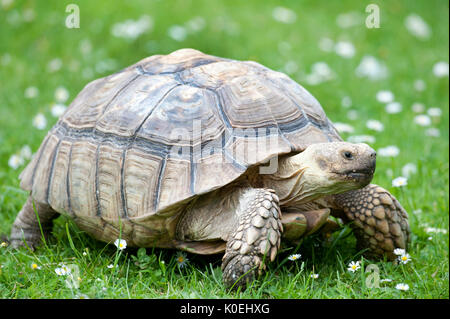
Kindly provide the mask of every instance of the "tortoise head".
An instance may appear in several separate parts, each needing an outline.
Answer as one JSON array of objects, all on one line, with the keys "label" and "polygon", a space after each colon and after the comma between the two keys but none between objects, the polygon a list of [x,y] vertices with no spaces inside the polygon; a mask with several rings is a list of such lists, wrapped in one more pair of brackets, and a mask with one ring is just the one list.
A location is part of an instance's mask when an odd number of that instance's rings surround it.
[{"label": "tortoise head", "polygon": [[313,179],[315,184],[336,189],[340,192],[363,187],[370,183],[374,174],[376,163],[376,152],[366,144],[360,143],[357,144],[344,142],[333,142],[329,143],[323,143],[313,144],[307,147],[305,151],[298,155],[301,158],[299,164],[305,169],[305,173],[308,177]]},{"label": "tortoise head", "polygon": [[372,180],[375,169],[376,157],[376,153],[372,148],[365,144],[356,144],[344,142],[331,142],[329,143],[319,143],[310,145],[302,152],[298,154],[280,159],[277,172],[271,175],[267,175],[263,177],[265,186],[276,190],[283,202],[289,205],[293,204],[304,203],[327,195],[336,194],[364,187]]}]

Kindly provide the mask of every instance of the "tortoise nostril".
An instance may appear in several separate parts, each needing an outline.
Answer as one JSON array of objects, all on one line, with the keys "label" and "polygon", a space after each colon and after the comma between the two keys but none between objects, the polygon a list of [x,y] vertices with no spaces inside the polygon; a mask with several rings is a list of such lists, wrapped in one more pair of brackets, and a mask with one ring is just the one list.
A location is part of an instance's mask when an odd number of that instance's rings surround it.
[{"label": "tortoise nostril", "polygon": [[353,158],[353,154],[350,152],[349,151],[345,151],[343,154],[346,159],[351,159]]},{"label": "tortoise nostril", "polygon": [[373,151],[370,155],[371,158],[376,158],[376,151]]}]

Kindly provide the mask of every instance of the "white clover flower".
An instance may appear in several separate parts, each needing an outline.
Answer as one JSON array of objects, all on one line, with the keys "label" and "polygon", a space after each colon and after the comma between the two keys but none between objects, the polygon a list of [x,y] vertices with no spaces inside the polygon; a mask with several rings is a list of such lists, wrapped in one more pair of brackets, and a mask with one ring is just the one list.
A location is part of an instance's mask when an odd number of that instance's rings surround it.
[{"label": "white clover flower", "polygon": [[51,109],[51,112],[52,116],[59,118],[65,112],[67,108],[64,104],[56,103],[55,105],[54,103]]},{"label": "white clover flower", "polygon": [[424,112],[425,108],[425,105],[422,103],[415,102],[414,104],[413,102],[411,109],[412,107],[413,112],[417,113],[421,113]]},{"label": "white clover flower", "polygon": [[24,159],[20,156],[16,154],[14,154],[9,158],[8,163],[9,167],[13,168],[15,170],[17,169],[24,164]]},{"label": "white clover flower", "polygon": [[345,123],[336,122],[335,121],[334,126],[339,133],[352,133],[354,132],[354,128],[350,125]]},{"label": "white clover flower", "polygon": [[392,181],[392,186],[395,187],[403,187],[407,185],[407,178],[402,176],[398,177],[393,180]]},{"label": "white clover flower", "polygon": [[366,127],[372,130],[380,132],[384,130],[384,126],[380,121],[372,119],[369,119],[366,123]]},{"label": "white clover flower", "polygon": [[425,130],[425,134],[426,136],[435,137],[440,137],[440,133],[439,129],[435,128],[429,128]]},{"label": "white clover flower", "polygon": [[0,248],[4,248],[8,246],[8,243],[4,242],[1,242],[0,244]]},{"label": "white clover flower", "polygon": [[187,32],[185,28],[183,26],[177,25],[172,25],[168,30],[168,35],[173,39],[180,42],[185,40],[187,36]]},{"label": "white clover flower", "polygon": [[426,89],[426,85],[425,81],[421,80],[423,79],[418,79],[416,80],[415,80],[413,85],[415,90],[421,92],[425,90]]},{"label": "white clover flower", "polygon": [[394,95],[391,91],[387,90],[383,90],[378,92],[377,91],[376,97],[377,101],[381,102],[382,103],[389,103],[394,101]]},{"label": "white clover flower", "polygon": [[410,255],[406,253],[403,254],[399,256],[398,257],[398,261],[403,264],[407,264],[410,260],[411,261]]},{"label": "white clover flower", "polygon": [[288,259],[292,261],[295,261],[301,258],[301,254],[293,254],[289,256]]},{"label": "white clover flower", "polygon": [[409,290],[409,285],[402,283],[398,283],[400,284],[397,284],[395,288],[398,290],[405,291]]},{"label": "white clover flower", "polygon": [[375,81],[385,79],[389,74],[388,70],[384,63],[379,61],[373,56],[368,55],[364,56],[362,60],[356,69],[355,72],[358,77],[366,77],[371,80]]},{"label": "white clover flower", "polygon": [[357,135],[355,136],[349,136],[347,139],[348,142],[355,143],[366,143],[371,144],[375,143],[376,140],[374,136],[368,135]]},{"label": "white clover flower", "polygon": [[417,124],[421,126],[427,126],[431,125],[431,118],[427,115],[422,114],[420,115],[415,116],[414,121]]},{"label": "white clover flower", "polygon": [[387,104],[385,108],[385,111],[390,114],[396,114],[401,112],[402,110],[402,105],[398,102],[391,102]]},{"label": "white clover flower", "polygon": [[442,114],[442,110],[440,108],[434,107],[436,108],[430,108],[427,110],[427,114],[432,117],[440,117]]},{"label": "white clover flower", "polygon": [[37,97],[39,93],[39,92],[38,88],[34,86],[29,86],[31,87],[26,88],[24,94],[25,98],[31,99]]},{"label": "white clover flower", "polygon": [[448,62],[440,61],[442,62],[437,62],[433,67],[433,74],[437,77],[439,78],[444,77],[448,77],[449,75],[449,64]]},{"label": "white clover flower", "polygon": [[355,55],[355,51],[356,51],[354,46],[351,42],[347,41],[341,41],[337,43],[336,44],[334,49],[336,53],[337,54],[344,58],[351,58]]},{"label": "white clover flower", "polygon": [[394,145],[390,145],[390,146],[385,147],[377,150],[377,154],[382,157],[395,157],[399,155],[400,151],[398,147]]},{"label": "white clover flower", "polygon": [[354,273],[355,272],[360,269],[360,262],[358,261],[354,262],[353,260],[348,266],[347,270]]},{"label": "white clover flower", "polygon": [[126,240],[122,239],[116,239],[116,242],[115,240],[114,245],[120,250],[124,250],[127,246],[127,244]]},{"label": "white clover flower", "polygon": [[398,256],[403,255],[406,253],[405,249],[399,248],[395,248],[397,249],[394,249],[393,253]]},{"label": "white clover flower", "polygon": [[411,14],[406,17],[405,22],[404,22],[407,29],[412,35],[420,39],[428,39],[431,35],[431,29],[427,23],[420,16],[416,14]]},{"label": "white clover flower", "polygon": [[333,40],[329,38],[325,37],[319,40],[319,49],[325,52],[329,52],[333,51],[335,45]]},{"label": "white clover flower", "polygon": [[56,101],[60,103],[64,103],[69,97],[69,91],[65,88],[61,86],[55,90],[55,92],[54,96]]},{"label": "white clover flower", "polygon": [[413,174],[417,173],[417,166],[413,163],[406,163],[402,168],[402,175],[406,177],[410,177]]},{"label": "white clover flower", "polygon": [[296,13],[292,10],[285,7],[278,6],[273,9],[272,14],[273,19],[274,19],[279,22],[289,24],[293,23],[296,21],[297,17]]},{"label": "white clover flower", "polygon": [[33,118],[32,124],[33,122],[33,126],[40,130],[44,130],[47,125],[47,120],[44,115],[45,114],[39,113]]}]

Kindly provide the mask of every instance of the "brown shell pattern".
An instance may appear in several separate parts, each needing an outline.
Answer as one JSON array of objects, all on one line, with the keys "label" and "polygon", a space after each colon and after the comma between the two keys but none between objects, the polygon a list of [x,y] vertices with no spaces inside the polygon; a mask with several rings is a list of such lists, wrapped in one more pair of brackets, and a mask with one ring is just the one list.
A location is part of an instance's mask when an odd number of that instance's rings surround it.
[{"label": "brown shell pattern", "polygon": [[78,95],[56,125],[51,129],[34,158],[21,175],[21,187],[32,192],[34,199],[49,204],[56,210],[76,217],[101,216],[106,219],[139,218],[160,213],[175,204],[226,185],[245,173],[248,167],[262,163],[276,155],[301,151],[311,143],[337,141],[340,137],[315,98],[302,87],[285,75],[271,70],[255,62],[229,60],[208,55],[192,49],[182,49],[165,56],[151,56],[117,73],[89,83]]}]

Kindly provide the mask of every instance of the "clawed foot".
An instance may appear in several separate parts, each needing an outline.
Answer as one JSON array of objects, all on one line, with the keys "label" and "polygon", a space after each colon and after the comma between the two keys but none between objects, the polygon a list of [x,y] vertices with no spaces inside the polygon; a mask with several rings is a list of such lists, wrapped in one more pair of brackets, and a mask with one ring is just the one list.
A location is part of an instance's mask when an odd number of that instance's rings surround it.
[{"label": "clawed foot", "polygon": [[259,275],[260,275],[265,268],[265,262],[272,261],[275,259],[280,243],[282,228],[277,196],[271,191],[262,189],[258,189],[253,199],[242,214],[240,220],[238,228],[232,234],[227,243],[226,253],[223,258],[222,268],[223,272],[223,279],[225,286],[236,289],[239,287],[244,288]]}]

